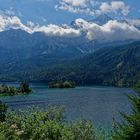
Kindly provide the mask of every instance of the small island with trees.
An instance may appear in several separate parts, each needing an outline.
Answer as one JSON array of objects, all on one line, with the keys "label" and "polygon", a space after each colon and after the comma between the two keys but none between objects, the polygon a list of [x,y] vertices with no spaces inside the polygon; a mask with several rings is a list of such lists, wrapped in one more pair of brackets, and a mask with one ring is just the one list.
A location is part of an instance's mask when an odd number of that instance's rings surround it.
[{"label": "small island with trees", "polygon": [[49,83],[49,88],[75,88],[76,85],[75,82],[67,80],[63,81],[61,81],[53,82]]},{"label": "small island with trees", "polygon": [[0,96],[11,96],[25,94],[31,93],[32,91],[29,85],[29,83],[25,82],[21,82],[19,86],[20,87],[11,86],[4,84],[0,85]]}]

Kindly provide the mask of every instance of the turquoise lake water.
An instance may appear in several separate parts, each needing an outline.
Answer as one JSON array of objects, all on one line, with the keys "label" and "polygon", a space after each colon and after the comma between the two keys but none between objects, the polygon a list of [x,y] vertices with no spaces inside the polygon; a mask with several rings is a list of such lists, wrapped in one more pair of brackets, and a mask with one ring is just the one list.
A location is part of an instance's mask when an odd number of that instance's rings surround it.
[{"label": "turquoise lake water", "polygon": [[[45,84],[39,83],[31,84],[33,91],[34,92],[28,95],[22,95],[7,97],[0,97],[0,101],[1,100],[6,103],[9,107],[9,108],[16,109],[22,109],[27,107],[36,106],[45,109],[49,106],[51,105],[60,106],[64,106],[66,109],[66,119],[69,120],[73,121],[78,119],[82,117],[83,118],[91,120],[94,124],[98,126],[111,127],[112,125],[112,119],[114,116],[117,121],[120,121],[121,119],[119,112],[129,113],[131,109],[130,104],[128,100],[127,95],[133,94],[134,92],[133,90],[126,88],[104,87],[99,87],[95,86],[91,87],[78,87],[74,89],[48,89],[47,85]],[[17,85],[14,83],[10,83],[10,85]]]}]

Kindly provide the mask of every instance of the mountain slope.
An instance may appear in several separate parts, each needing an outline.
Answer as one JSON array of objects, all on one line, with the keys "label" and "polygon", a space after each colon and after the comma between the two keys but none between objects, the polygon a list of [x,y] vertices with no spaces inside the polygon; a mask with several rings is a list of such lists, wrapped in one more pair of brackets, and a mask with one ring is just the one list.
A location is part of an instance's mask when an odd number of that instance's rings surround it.
[{"label": "mountain slope", "polygon": [[[54,80],[67,79],[74,80],[77,84],[84,85],[106,85],[125,86],[129,86],[133,84],[136,80],[140,78],[140,42],[134,42],[134,43],[127,45],[112,47],[103,48],[99,50],[94,53],[78,59],[69,61],[61,61],[57,64],[55,63],[51,65],[47,66],[48,65],[42,67],[39,65],[36,66],[36,69],[31,68],[32,61],[30,62],[28,61],[26,66],[23,71],[19,71],[17,70],[8,74],[8,78],[19,80],[40,81],[49,82]],[[5,75],[1,75],[1,79],[6,79],[7,76],[5,72]],[[28,66],[30,67],[28,70]]]},{"label": "mountain slope", "polygon": [[77,57],[83,54],[83,53],[87,53],[86,50],[88,47],[84,49],[83,46],[83,41],[81,45],[79,44],[75,45],[77,38],[73,39],[65,38],[62,39],[58,37],[49,37],[44,34],[45,33],[37,32],[33,34],[30,34],[22,30],[9,29],[11,30],[9,30],[2,32],[0,32],[0,64],[7,63],[14,63],[18,61],[23,61],[34,60],[34,63],[37,57],[41,57],[45,59],[46,58],[56,59],[55,60],[55,61],[58,59],[68,59],[73,58],[73,56]]},{"label": "mountain slope", "polygon": [[[77,19],[72,22],[70,26],[63,25],[61,26],[44,26],[45,28],[43,31],[39,30],[34,30],[36,31],[29,32],[23,28],[19,27],[15,29],[12,25],[6,25],[9,27],[0,31],[0,65],[8,63],[17,63],[17,61],[28,61],[33,60],[35,65],[39,62],[36,62],[38,57],[47,62],[47,64],[53,62],[57,62],[57,60],[64,60],[76,58],[80,56],[94,52],[101,48],[111,46],[123,44],[137,40],[139,35],[137,28],[132,29],[127,25],[126,21],[119,21],[121,22],[114,21],[106,15],[102,15],[90,21],[88,21],[81,19]],[[78,35],[73,34],[73,35],[69,34],[74,30]],[[131,30],[124,33],[125,28]],[[123,29],[119,26],[125,23]],[[64,32],[68,35],[61,35],[61,32]],[[50,33],[57,29],[56,33]],[[130,33],[130,37],[127,37],[127,33]],[[121,38],[119,33],[123,34]],[[131,37],[131,32],[134,33]],[[123,38],[124,35],[127,38]],[[134,39],[133,36],[137,36]]]},{"label": "mountain slope", "polygon": [[52,67],[48,69],[44,69],[40,71],[40,80],[46,81],[50,81],[53,79],[57,80],[58,79],[68,79],[75,80],[77,83],[87,85],[92,85],[96,84],[103,85],[113,85],[122,86],[126,85],[127,86],[131,85],[139,78],[140,78],[140,42],[136,42],[131,44],[123,46],[112,47],[106,48],[101,49],[93,54],[69,63],[60,64],[56,66]]}]

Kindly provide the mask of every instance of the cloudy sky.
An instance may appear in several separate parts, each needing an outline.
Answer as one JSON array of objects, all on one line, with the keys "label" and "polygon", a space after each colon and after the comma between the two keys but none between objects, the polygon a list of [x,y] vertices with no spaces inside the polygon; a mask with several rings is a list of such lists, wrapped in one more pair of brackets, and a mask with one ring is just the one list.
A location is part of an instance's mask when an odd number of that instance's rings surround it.
[{"label": "cloudy sky", "polygon": [[68,24],[72,21],[78,18],[83,18],[87,20],[90,20],[101,14],[105,13],[114,18],[118,18],[122,19],[129,18],[140,18],[140,0],[0,0],[0,10],[10,15],[15,15],[19,17],[22,21],[22,22],[26,23],[29,21],[31,21],[35,23],[44,24]]},{"label": "cloudy sky", "polygon": [[[140,0],[0,0],[0,31],[6,30],[10,28],[18,29],[19,28],[26,31],[30,33],[39,32],[44,32],[48,36],[53,35],[51,36],[70,37],[80,37],[84,31],[85,38],[89,40],[95,40],[105,42],[122,41],[131,39],[138,40],[140,39],[140,31],[138,27],[140,27]],[[99,25],[93,22],[94,23],[88,22],[93,19],[104,14],[109,15],[112,19],[103,25]],[[71,21],[75,21],[76,28],[70,26]],[[124,21],[126,22],[121,22]]]}]

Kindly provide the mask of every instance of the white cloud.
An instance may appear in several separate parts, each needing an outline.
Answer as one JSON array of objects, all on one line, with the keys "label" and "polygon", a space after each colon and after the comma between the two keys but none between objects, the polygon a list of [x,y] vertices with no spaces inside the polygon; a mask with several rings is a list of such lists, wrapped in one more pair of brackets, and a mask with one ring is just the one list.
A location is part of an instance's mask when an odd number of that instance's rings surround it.
[{"label": "white cloud", "polygon": [[58,11],[59,9],[62,10],[68,11],[72,13],[80,13],[95,16],[100,15],[104,13],[112,13],[117,14],[121,13],[122,15],[126,16],[128,15],[130,11],[130,7],[124,3],[125,2],[119,0],[119,1],[116,0],[109,3],[110,2],[101,2],[100,0],[100,2],[96,0],[60,0],[58,5],[55,6],[55,7]]},{"label": "white cloud", "polygon": [[10,16],[14,16],[15,14],[14,9],[15,8],[11,7],[9,9],[5,11],[6,14]]},{"label": "white cloud", "polygon": [[127,16],[128,15],[130,11],[129,12],[130,7],[126,5],[125,4],[123,1],[112,1],[111,3],[103,2],[100,7],[100,11],[103,13],[116,12],[122,11],[120,12],[125,16]]},{"label": "white cloud", "polygon": [[104,13],[106,13],[110,11],[111,9],[109,4],[105,2],[103,2],[100,7],[100,10]]},{"label": "white cloud", "polygon": [[28,21],[27,24],[28,25],[24,25],[19,18],[15,16],[9,17],[4,15],[0,15],[0,31],[4,31],[10,29],[10,28],[17,29],[21,29],[29,33],[40,32],[42,32],[49,36],[62,36],[69,37],[74,36],[72,37],[78,36],[80,35],[80,31],[69,27],[70,26],[60,27],[56,25],[53,25],[51,24],[47,26],[43,26],[35,25],[32,21]]},{"label": "white cloud", "polygon": [[73,28],[67,25],[64,25],[60,26],[51,24],[46,26],[35,25],[33,22],[29,21],[27,25],[23,24],[19,18],[15,16],[7,16],[0,14],[0,30],[1,32],[7,30],[11,28],[16,29],[21,29],[29,33],[40,32],[42,32],[46,34],[46,36],[50,36],[67,37],[80,37],[84,38],[85,36],[85,41],[88,40],[96,41],[104,43],[118,41],[123,41],[132,39],[135,40],[140,40],[140,30],[139,30],[133,25],[139,25],[140,23],[140,21],[138,20],[131,20],[130,24],[129,24],[125,22],[119,22],[115,20],[111,20],[107,22],[107,23],[103,25],[99,25],[95,23],[86,21],[87,20],[79,19],[75,20],[75,26],[78,28]]},{"label": "white cloud", "polygon": [[62,0],[62,2],[64,2],[73,6],[85,6],[85,4],[90,0]]},{"label": "white cloud", "polygon": [[31,28],[35,27],[35,24],[31,21],[27,21],[27,26],[29,26]]},{"label": "white cloud", "polygon": [[47,19],[45,17],[41,17],[41,19],[43,22],[47,22]]},{"label": "white cloud", "polygon": [[11,28],[15,29],[19,29],[19,28],[28,32],[31,33],[32,31],[30,28],[23,24],[19,18],[15,16],[6,16],[2,14],[0,16],[0,31],[3,31]]},{"label": "white cloud", "polygon": [[139,30],[133,26],[126,23],[121,23],[115,20],[107,21],[109,22],[101,26],[97,24],[93,23],[90,23],[82,19],[77,19],[75,22],[78,27],[83,31],[86,33],[86,37],[90,40],[95,40],[99,42],[107,42],[122,41],[131,39],[138,40],[140,39],[140,30]]},{"label": "white cloud", "polygon": [[60,27],[56,25],[51,24],[47,26],[45,26],[35,27],[33,30],[33,32],[42,32],[46,34],[48,36],[58,36],[69,37],[73,37],[80,36],[80,31],[69,27],[67,26],[68,27],[64,26],[66,27]]},{"label": "white cloud", "polygon": [[60,10],[58,9],[68,11],[72,13],[83,13],[88,15],[92,15],[92,16],[96,14],[96,12],[94,8],[97,4],[98,4],[100,3],[94,0],[60,0],[58,5],[55,6],[55,9]]},{"label": "white cloud", "polygon": [[133,19],[129,19],[127,20],[129,24],[130,23],[132,25],[136,26],[140,26],[140,19],[135,19],[131,20]]},{"label": "white cloud", "polygon": [[56,4],[55,9],[59,10],[57,9],[68,11],[72,13],[83,13],[89,15],[95,15],[95,14],[94,10],[89,9],[91,8],[85,7],[76,7],[67,3],[63,2],[60,2],[59,5],[57,5]]},{"label": "white cloud", "polygon": [[41,2],[50,2],[52,0],[36,0],[34,1]]}]

